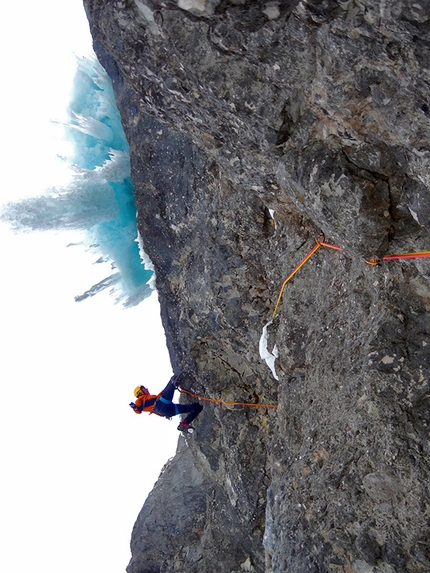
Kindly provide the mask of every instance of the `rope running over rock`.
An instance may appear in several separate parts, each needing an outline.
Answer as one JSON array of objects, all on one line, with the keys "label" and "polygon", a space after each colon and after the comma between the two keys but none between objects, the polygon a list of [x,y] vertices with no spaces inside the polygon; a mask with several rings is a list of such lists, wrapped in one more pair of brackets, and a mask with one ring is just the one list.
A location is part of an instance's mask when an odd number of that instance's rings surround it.
[{"label": "rope running over rock", "polygon": [[[319,248],[323,246],[329,248],[340,251],[344,250],[340,247],[326,243],[324,235],[322,235],[316,239],[316,244],[315,246],[294,269],[288,276],[283,283],[272,315],[272,319],[275,317],[281,300],[284,289],[286,284],[311,257]],[[382,260],[375,257],[365,261],[371,265],[380,265],[382,261],[401,259],[421,258],[430,257],[430,251],[421,251],[421,252],[401,254],[389,255],[384,256]]]},{"label": "rope running over rock", "polygon": [[226,401],[219,399],[214,399],[203,397],[179,386],[179,391],[200,400],[218,404],[228,406],[254,407],[266,408],[273,409],[277,409],[279,406],[271,404],[255,403],[247,403],[230,401]]}]

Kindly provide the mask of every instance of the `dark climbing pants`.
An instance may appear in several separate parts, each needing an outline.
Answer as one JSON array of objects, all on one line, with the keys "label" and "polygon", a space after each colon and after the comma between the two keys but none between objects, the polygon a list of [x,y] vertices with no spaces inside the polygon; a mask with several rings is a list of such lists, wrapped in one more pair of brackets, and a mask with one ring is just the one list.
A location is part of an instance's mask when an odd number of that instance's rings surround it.
[{"label": "dark climbing pants", "polygon": [[169,418],[181,414],[188,414],[183,421],[188,424],[192,422],[204,408],[199,403],[185,404],[177,404],[172,402],[175,389],[174,383],[170,380],[155,404],[155,412],[160,415]]}]

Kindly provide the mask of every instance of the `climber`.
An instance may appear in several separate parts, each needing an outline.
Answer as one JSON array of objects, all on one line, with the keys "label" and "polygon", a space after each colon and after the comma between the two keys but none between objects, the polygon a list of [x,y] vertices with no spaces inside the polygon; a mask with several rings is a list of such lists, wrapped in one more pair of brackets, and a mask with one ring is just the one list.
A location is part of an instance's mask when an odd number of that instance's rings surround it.
[{"label": "climber", "polygon": [[204,409],[202,405],[196,402],[191,404],[177,404],[172,402],[175,389],[179,389],[179,383],[180,375],[176,376],[174,375],[169,381],[167,385],[163,391],[157,395],[151,395],[145,386],[139,386],[135,388],[134,394],[137,398],[135,402],[129,403],[135,413],[139,414],[143,412],[155,413],[168,419],[179,414],[189,414],[180,423],[177,428],[180,432],[193,433],[195,428],[190,424],[200,413]]}]

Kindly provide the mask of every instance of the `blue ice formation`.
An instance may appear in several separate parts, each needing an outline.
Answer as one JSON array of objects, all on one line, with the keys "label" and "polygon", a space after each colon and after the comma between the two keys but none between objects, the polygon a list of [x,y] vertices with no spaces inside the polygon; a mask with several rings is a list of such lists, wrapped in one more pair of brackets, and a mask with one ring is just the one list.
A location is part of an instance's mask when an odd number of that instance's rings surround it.
[{"label": "blue ice formation", "polygon": [[152,271],[144,266],[137,241],[136,212],[133,187],[130,177],[129,147],[122,126],[115,100],[111,81],[94,55],[93,59],[83,58],[78,61],[70,103],[68,109],[69,120],[65,126],[66,139],[73,144],[73,151],[69,159],[73,172],[71,183],[65,188],[50,189],[42,196],[29,198],[8,206],[6,214],[2,218],[8,220],[16,229],[47,230],[77,229],[84,231],[84,244],[102,262],[110,261],[115,272],[81,295],[74,298],[79,302],[107,288],[127,307],[135,305],[151,294]]},{"label": "blue ice formation", "polygon": [[[104,187],[110,204],[115,212],[114,217],[103,217],[87,231],[90,244],[100,251],[107,259],[112,260],[120,278],[120,296],[126,306],[136,305],[152,292],[148,282],[154,273],[143,265],[137,241],[136,214],[134,199],[134,192],[130,176],[129,147],[122,127],[120,115],[116,106],[111,80],[95,58],[94,60],[82,59],[77,69],[70,106],[69,139],[74,142],[74,165],[81,169],[84,177],[89,183],[94,177],[97,184]],[[109,287],[116,274],[109,277],[76,299],[80,300],[98,291],[105,281]]]}]

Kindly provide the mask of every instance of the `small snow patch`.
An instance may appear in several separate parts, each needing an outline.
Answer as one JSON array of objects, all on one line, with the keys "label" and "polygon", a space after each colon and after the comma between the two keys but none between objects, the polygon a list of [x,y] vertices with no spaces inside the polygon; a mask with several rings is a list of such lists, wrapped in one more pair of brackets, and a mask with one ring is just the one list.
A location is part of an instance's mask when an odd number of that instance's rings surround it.
[{"label": "small snow patch", "polygon": [[420,224],[420,221],[419,221],[417,213],[414,211],[409,207],[408,208],[412,216],[416,221],[416,222]]},{"label": "small snow patch", "polygon": [[279,2],[267,2],[262,10],[262,11],[267,17],[270,21],[271,20],[279,18],[281,13],[280,10]]},{"label": "small snow patch", "polygon": [[259,351],[261,359],[265,361],[271,370],[273,375],[276,380],[280,380],[276,373],[275,366],[275,361],[279,356],[278,350],[276,344],[271,352],[269,352],[268,347],[268,335],[267,331],[268,327],[273,323],[270,320],[263,328],[259,343]]}]

